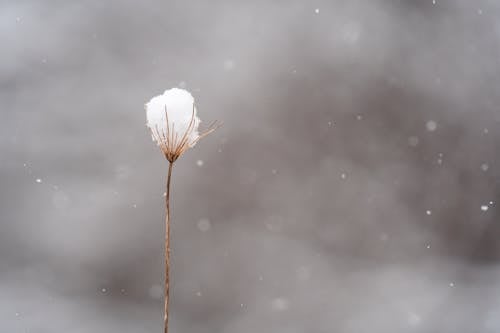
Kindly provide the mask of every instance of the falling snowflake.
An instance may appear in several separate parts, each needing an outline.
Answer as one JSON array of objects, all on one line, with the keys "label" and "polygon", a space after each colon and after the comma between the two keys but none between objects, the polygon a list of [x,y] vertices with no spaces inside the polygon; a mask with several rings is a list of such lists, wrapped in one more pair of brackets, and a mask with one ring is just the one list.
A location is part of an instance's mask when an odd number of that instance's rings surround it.
[{"label": "falling snowflake", "polygon": [[310,268],[305,266],[302,266],[297,269],[297,279],[301,281],[305,281],[309,280],[311,275]]},{"label": "falling snowflake", "polygon": [[202,167],[204,165],[204,161],[202,160],[197,160],[197,162],[196,163],[198,167]]},{"label": "falling snowflake", "polygon": [[197,226],[200,231],[205,232],[211,229],[211,223],[209,219],[203,218],[198,221]]},{"label": "falling snowflake", "polygon": [[429,120],[426,124],[426,129],[431,132],[436,130],[437,128],[437,123],[435,121],[431,120]]},{"label": "falling snowflake", "polygon": [[235,62],[232,60],[230,59],[228,59],[224,61],[224,70],[229,71],[233,70],[235,66]]},{"label": "falling snowflake", "polygon": [[412,136],[408,138],[408,144],[412,147],[416,147],[419,143],[419,138],[415,136]]},{"label": "falling snowflake", "polygon": [[408,324],[411,326],[416,326],[420,324],[421,320],[421,317],[416,313],[412,312],[408,314]]},{"label": "falling snowflake", "polygon": [[285,298],[278,297],[278,298],[273,299],[271,303],[271,306],[274,311],[279,311],[277,312],[286,311],[289,307],[289,301]]},{"label": "falling snowflake", "polygon": [[150,297],[153,299],[161,299],[163,296],[163,290],[162,286],[158,285],[152,285],[149,290],[148,292]]},{"label": "falling snowflake", "polygon": [[482,205],[481,208],[482,211],[484,212],[488,211],[489,207],[486,205]]}]

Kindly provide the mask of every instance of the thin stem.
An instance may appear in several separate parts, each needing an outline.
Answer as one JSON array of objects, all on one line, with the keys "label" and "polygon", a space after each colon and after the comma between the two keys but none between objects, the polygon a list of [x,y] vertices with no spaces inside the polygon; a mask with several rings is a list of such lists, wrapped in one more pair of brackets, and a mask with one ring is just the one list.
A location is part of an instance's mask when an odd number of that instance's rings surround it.
[{"label": "thin stem", "polygon": [[171,178],[173,166],[173,162],[169,162],[168,174],[167,178],[166,189],[166,225],[165,248],[165,288],[164,311],[164,333],[168,333],[168,315],[169,293],[169,279],[170,257],[170,188]]}]

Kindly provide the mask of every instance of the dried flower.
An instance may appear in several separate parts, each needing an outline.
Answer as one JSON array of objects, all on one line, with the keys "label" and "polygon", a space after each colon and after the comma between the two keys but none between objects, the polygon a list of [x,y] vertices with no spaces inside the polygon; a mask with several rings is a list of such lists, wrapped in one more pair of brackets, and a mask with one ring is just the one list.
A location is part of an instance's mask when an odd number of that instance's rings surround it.
[{"label": "dried flower", "polygon": [[165,267],[164,332],[168,333],[169,278],[170,258],[170,187],[173,164],[186,150],[194,146],[201,138],[214,131],[220,125],[214,121],[205,131],[199,132],[200,119],[197,116],[193,96],[187,91],[182,89],[174,88],[164,92],[164,94],[154,97],[145,105],[147,120],[147,125],[151,130],[153,141],[156,141],[169,162],[169,166],[167,176],[165,201],[166,209],[166,216],[165,223],[166,227],[165,242]]},{"label": "dried flower", "polygon": [[215,121],[205,131],[199,132],[200,119],[198,118],[193,96],[186,90],[177,88],[173,88],[165,91],[162,95],[154,97],[145,105],[147,120],[147,126],[151,129],[153,141],[157,142],[168,161],[173,162],[179,157],[188,149],[192,147],[203,137],[215,130],[219,126]]}]

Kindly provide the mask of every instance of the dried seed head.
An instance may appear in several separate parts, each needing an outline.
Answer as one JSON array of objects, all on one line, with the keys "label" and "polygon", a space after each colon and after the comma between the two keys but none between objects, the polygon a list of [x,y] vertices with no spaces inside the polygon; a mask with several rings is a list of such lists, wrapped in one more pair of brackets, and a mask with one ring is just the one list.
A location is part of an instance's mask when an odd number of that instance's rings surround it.
[{"label": "dried seed head", "polygon": [[215,130],[221,124],[214,122],[205,130],[200,132],[198,128],[201,121],[197,116],[197,112],[192,95],[188,91],[181,89],[173,88],[160,95],[153,98],[145,105],[147,118],[147,125],[151,130],[153,140],[157,142],[168,161],[173,162],[179,158],[185,151],[192,147],[202,138]]}]

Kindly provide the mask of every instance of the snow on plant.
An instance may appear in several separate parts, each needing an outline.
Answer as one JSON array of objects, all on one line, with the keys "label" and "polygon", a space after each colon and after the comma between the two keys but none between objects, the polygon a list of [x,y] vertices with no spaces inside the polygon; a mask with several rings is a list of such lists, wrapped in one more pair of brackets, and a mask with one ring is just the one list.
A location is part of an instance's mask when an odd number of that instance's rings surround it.
[{"label": "snow on plant", "polygon": [[147,126],[151,131],[153,140],[157,143],[169,164],[167,176],[166,191],[166,214],[165,261],[165,279],[164,320],[164,333],[168,332],[169,277],[170,261],[170,187],[172,171],[174,162],[185,152],[190,148],[194,147],[197,142],[202,138],[215,130],[215,129],[221,125],[214,121],[205,131],[199,131],[199,126],[201,122],[197,114],[193,96],[187,91],[183,89],[174,88],[165,91],[162,95],[154,97],[145,105],[147,121]]}]

